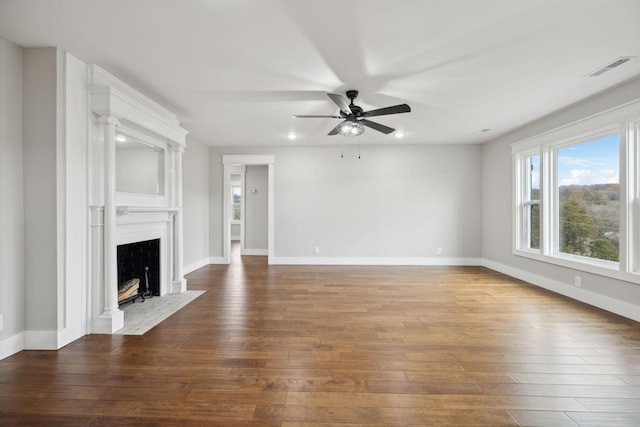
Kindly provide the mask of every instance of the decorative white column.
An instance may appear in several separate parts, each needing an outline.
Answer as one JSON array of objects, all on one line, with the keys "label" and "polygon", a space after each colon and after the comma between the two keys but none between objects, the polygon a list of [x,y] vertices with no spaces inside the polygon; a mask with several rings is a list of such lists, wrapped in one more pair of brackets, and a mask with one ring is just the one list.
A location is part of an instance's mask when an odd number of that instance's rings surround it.
[{"label": "decorative white column", "polygon": [[180,293],[186,291],[187,283],[183,276],[183,215],[182,211],[183,207],[182,192],[182,158],[185,147],[179,146],[172,146],[174,166],[174,177],[173,182],[175,186],[173,187],[174,195],[174,207],[177,209],[174,218],[173,260],[173,264],[172,293]]},{"label": "decorative white column", "polygon": [[99,328],[101,332],[112,333],[124,327],[124,313],[118,308],[117,291],[118,283],[117,270],[116,207],[116,129],[119,124],[119,120],[112,116],[106,115],[100,117],[100,121],[103,125],[104,131],[104,234],[103,242],[104,264],[104,310],[98,317],[100,323]]}]

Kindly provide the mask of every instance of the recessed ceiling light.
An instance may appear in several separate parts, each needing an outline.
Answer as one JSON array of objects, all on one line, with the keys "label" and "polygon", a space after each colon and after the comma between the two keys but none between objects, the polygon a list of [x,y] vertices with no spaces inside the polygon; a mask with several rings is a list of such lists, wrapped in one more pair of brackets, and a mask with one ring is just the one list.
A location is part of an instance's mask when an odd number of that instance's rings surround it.
[{"label": "recessed ceiling light", "polygon": [[399,131],[395,133],[395,137],[398,138],[402,138],[406,135],[403,132]]},{"label": "recessed ceiling light", "polygon": [[294,133],[292,132],[288,134],[287,137],[289,140],[293,140],[297,138],[297,135]]},{"label": "recessed ceiling light", "polygon": [[122,142],[120,143],[127,142],[127,137],[123,135],[119,134],[115,138],[117,142]]}]

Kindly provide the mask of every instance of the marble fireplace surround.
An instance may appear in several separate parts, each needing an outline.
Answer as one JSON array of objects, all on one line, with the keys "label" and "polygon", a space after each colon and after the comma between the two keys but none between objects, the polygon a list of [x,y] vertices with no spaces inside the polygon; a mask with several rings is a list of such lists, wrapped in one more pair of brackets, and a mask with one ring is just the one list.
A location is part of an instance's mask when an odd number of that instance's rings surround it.
[{"label": "marble fireplace surround", "polygon": [[[182,155],[184,151],[187,131],[180,126],[176,116],[97,66],[89,65],[90,118],[89,127],[89,158],[90,180],[89,187],[90,213],[89,258],[90,284],[89,333],[113,333],[124,327],[124,312],[119,309],[117,299],[117,245],[160,238],[160,297],[169,293],[183,293],[186,289],[186,281],[183,276],[182,207]],[[125,193],[116,191],[116,136],[121,134],[128,135],[164,153],[163,191],[156,195]]]}]

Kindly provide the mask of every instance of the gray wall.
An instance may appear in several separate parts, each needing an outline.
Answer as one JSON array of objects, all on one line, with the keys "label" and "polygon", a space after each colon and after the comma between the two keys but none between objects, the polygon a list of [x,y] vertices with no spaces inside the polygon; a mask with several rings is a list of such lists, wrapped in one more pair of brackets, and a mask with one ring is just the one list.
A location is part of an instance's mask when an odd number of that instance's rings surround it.
[{"label": "gray wall", "polygon": [[[0,282],[0,315],[2,319],[0,330],[0,342],[21,332],[24,328],[24,299],[24,232],[23,209],[23,144],[22,113],[23,99],[22,95],[23,77],[23,56],[22,49],[0,38],[0,208],[0,269],[3,278]],[[0,347],[0,358],[4,357]]]},{"label": "gray wall", "polygon": [[[244,248],[250,250],[267,250],[268,246],[268,167],[265,165],[246,166],[244,195],[245,199],[245,222]],[[249,189],[256,189],[255,193],[251,193]]]},{"label": "gray wall", "polygon": [[208,147],[201,143],[192,139],[188,139],[187,147],[183,156],[183,226],[184,266],[194,266],[186,269],[188,271],[194,267],[198,267],[207,264],[209,259],[209,159]]},{"label": "gray wall", "polygon": [[56,198],[57,192],[57,174],[56,169],[58,130],[58,51],[54,48],[24,49],[24,207],[25,229],[25,261],[29,266],[25,271],[25,299],[29,301],[25,315],[25,329],[33,331],[51,331],[57,323],[56,306],[52,301],[57,301],[57,263],[58,259],[57,236],[58,207]]},{"label": "gray wall", "polygon": [[123,192],[157,195],[166,194],[164,186],[165,182],[164,170],[165,166],[164,152],[150,147],[135,148],[121,147],[116,144],[116,191]]},{"label": "gray wall", "polygon": [[[640,78],[609,91],[593,97],[528,125],[510,134],[484,145],[483,150],[484,166],[482,178],[483,186],[483,258],[487,261],[500,264],[498,267],[512,274],[521,276],[536,275],[542,283],[548,280],[556,286],[557,291],[576,297],[585,296],[584,300],[597,303],[610,297],[617,301],[640,305],[640,286],[630,283],[580,271],[582,278],[582,290],[577,290],[571,286],[576,270],[512,255],[512,189],[511,143],[572,122],[620,105],[640,97]],[[594,294],[584,294],[590,291]],[[611,305],[611,301],[606,302]]]},{"label": "gray wall", "polygon": [[313,247],[319,246],[321,257],[349,257],[432,258],[436,256],[436,248],[442,248],[442,258],[479,258],[481,254],[482,178],[482,147],[477,145],[428,145],[424,146],[370,146],[360,148],[360,159],[357,148],[321,147],[211,148],[211,256],[222,256],[222,222],[216,218],[222,216],[222,154],[271,154],[275,155],[274,176],[274,252],[276,257],[313,257]]}]

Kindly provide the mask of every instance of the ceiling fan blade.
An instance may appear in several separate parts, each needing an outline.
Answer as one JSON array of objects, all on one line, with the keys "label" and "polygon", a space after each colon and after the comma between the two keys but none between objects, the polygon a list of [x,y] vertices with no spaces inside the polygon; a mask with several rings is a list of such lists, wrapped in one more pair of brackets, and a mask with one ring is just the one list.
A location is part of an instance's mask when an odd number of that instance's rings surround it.
[{"label": "ceiling fan blade", "polygon": [[369,127],[385,134],[389,134],[395,131],[395,129],[375,122],[370,121],[366,119],[362,119],[358,122],[365,126]]},{"label": "ceiling fan blade", "polygon": [[346,101],[345,98],[340,95],[337,94],[327,93],[327,95],[340,109],[345,115],[353,115],[352,111]]},{"label": "ceiling fan blade", "polygon": [[363,117],[369,117],[376,116],[393,114],[402,113],[406,113],[411,111],[411,108],[406,104],[397,105],[363,112]]},{"label": "ceiling fan blade", "polygon": [[333,135],[337,135],[339,132],[340,127],[346,122],[348,121],[346,120],[343,121],[331,130],[331,131],[327,134],[331,136]]},{"label": "ceiling fan blade", "polygon": [[292,118],[340,118],[338,119],[344,118],[340,116],[324,115],[292,115]]}]

